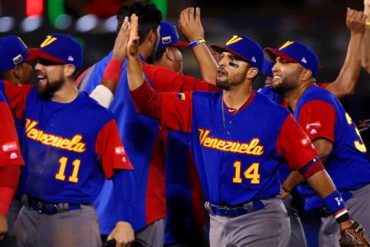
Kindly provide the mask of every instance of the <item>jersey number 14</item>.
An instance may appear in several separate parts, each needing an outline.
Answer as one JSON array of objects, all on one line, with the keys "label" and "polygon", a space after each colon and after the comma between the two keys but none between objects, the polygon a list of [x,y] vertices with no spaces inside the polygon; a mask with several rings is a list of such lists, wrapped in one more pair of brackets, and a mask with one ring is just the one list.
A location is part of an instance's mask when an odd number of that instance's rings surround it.
[{"label": "jersey number 14", "polygon": [[[250,180],[250,183],[253,184],[259,184],[260,182],[259,165],[261,164],[257,163],[253,163],[245,170],[243,174],[245,178],[245,179]],[[235,170],[235,174],[233,178],[233,183],[242,183],[242,179],[241,174],[242,166],[240,161],[236,161],[233,165]]]}]

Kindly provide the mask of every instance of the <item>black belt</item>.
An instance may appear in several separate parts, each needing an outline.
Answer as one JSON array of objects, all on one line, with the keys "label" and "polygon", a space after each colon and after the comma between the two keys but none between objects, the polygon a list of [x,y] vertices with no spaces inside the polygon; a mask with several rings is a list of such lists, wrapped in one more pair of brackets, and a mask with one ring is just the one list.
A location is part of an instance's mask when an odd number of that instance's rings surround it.
[{"label": "black belt", "polygon": [[240,216],[263,209],[265,207],[263,203],[264,202],[257,200],[259,201],[253,201],[243,204],[239,206],[223,206],[211,204],[210,202],[206,202],[205,205],[206,210],[212,215],[222,216],[225,217],[232,218]]},{"label": "black belt", "polygon": [[22,199],[23,203],[29,208],[36,211],[40,214],[44,214],[51,215],[59,213],[68,211],[73,210],[81,209],[81,205],[83,205],[84,204],[74,203],[55,203],[43,201],[37,199],[30,196],[24,196]]}]

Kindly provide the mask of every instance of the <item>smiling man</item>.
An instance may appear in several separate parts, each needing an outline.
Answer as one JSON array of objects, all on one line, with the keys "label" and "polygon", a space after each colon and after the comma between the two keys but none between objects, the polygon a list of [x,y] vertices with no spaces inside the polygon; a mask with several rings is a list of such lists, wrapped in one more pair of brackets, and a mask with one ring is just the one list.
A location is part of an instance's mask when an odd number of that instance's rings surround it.
[{"label": "smiling man", "polygon": [[[318,151],[320,159],[324,162],[325,167],[344,199],[351,215],[363,225],[366,231],[370,232],[370,163],[366,152],[366,148],[352,119],[345,111],[338,99],[328,91],[319,87],[315,84],[319,66],[318,57],[312,49],[303,43],[288,41],[278,49],[265,48],[270,58],[276,60],[273,70],[273,80],[271,86],[273,90],[283,96],[287,101],[297,121],[304,129]],[[322,246],[339,246],[339,229],[335,223],[335,219],[328,213],[323,215],[319,241]],[[321,200],[307,185],[299,188],[300,193],[305,197],[305,209],[309,211],[323,209],[330,212],[325,204],[325,199]],[[286,193],[292,190],[305,179],[296,172],[292,172],[282,186]]]},{"label": "smiling man", "polygon": [[[129,160],[125,153],[118,131],[116,123],[111,114],[85,93],[80,93],[74,86],[74,78],[78,70],[82,68],[83,50],[80,44],[70,36],[56,33],[47,36],[38,49],[32,49],[31,53],[39,59],[35,67],[38,79],[36,87],[28,86],[15,86],[5,81],[0,81],[0,87],[2,87],[16,118],[21,119],[24,128],[22,139],[22,151],[26,161],[23,171],[22,182],[24,195],[23,200],[24,204],[14,227],[14,232],[17,238],[17,246],[101,246],[95,210],[91,204],[99,193],[105,179],[112,178],[116,181],[120,181],[123,174],[131,174],[133,169]],[[123,246],[134,240],[133,232],[129,224],[119,221],[112,234],[119,246]],[[123,206],[117,204],[118,210],[122,210]]]},{"label": "smiling man", "polygon": [[[217,78],[217,84],[221,90],[217,93],[205,92],[181,93],[157,93],[149,87],[143,76],[142,69],[138,55],[137,18],[131,17],[132,23],[130,38],[128,45],[128,79],[132,97],[139,112],[159,120],[164,127],[190,133],[192,141],[192,150],[201,182],[208,201],[206,207],[210,215],[210,246],[252,245],[267,246],[286,246],[289,239],[290,229],[286,211],[279,196],[280,186],[277,169],[280,164],[280,159],[284,158],[292,170],[299,170],[309,183],[325,201],[333,214],[341,212],[341,216],[348,215],[343,203],[336,204],[341,198],[324,169],[308,137],[285,109],[273,103],[263,96],[251,91],[251,84],[262,68],[263,60],[263,51],[259,44],[244,35],[236,35],[223,45],[212,46],[221,56]],[[346,218],[337,217],[342,230],[353,224]]]}]

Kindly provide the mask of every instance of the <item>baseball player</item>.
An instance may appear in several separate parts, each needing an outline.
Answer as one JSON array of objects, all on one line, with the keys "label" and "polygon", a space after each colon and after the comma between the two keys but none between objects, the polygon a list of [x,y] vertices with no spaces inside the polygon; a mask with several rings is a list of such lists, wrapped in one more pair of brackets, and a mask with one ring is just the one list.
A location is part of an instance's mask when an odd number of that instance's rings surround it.
[{"label": "baseball player", "polygon": [[[192,158],[189,143],[189,136],[181,132],[168,131],[166,141],[165,177],[167,210],[165,232],[165,245],[168,246],[195,246],[193,245],[201,246],[205,239],[202,234],[206,219],[202,201],[202,197],[199,179],[196,170],[194,162]],[[160,25],[160,35],[159,44],[153,57],[153,64],[171,69],[177,72],[182,73],[183,62],[181,48],[188,47],[190,43],[179,40],[179,36],[174,25],[167,21],[162,21]]]},{"label": "baseball player", "polygon": [[[118,122],[121,136],[125,145],[126,150],[135,168],[134,182],[127,180],[124,187],[135,188],[136,192],[135,204],[127,211],[132,219],[131,223],[136,233],[136,237],[154,246],[163,246],[164,230],[164,219],[166,212],[164,173],[164,149],[165,137],[157,121],[137,113],[129,93],[127,82],[126,64],[124,62],[120,81],[112,103],[110,107]],[[161,15],[154,5],[141,2],[136,2],[131,5],[122,7],[118,15],[119,25],[124,17],[136,12],[141,18],[140,27],[140,52],[142,61],[148,59],[154,52],[159,38],[157,33],[161,19]],[[204,78],[215,78],[216,70],[216,65],[204,41],[204,32],[200,22],[200,9],[188,8],[181,13],[180,18],[181,22],[187,31],[183,34],[193,42],[193,50],[197,60],[205,61],[200,67]],[[194,78],[170,70],[165,68],[144,63],[145,71],[152,86],[159,91],[187,91],[197,89],[207,89],[211,86],[206,83]],[[96,85],[96,80],[100,81],[112,54],[109,54],[93,66],[81,79],[80,88],[87,92],[91,92]],[[103,198],[99,201],[102,208],[99,218],[102,234],[107,234],[112,228],[110,221],[114,215],[114,211],[105,209],[106,201],[113,197],[107,185],[108,189],[100,194]],[[205,69],[207,65],[209,69]],[[213,63],[213,66],[208,65]]]},{"label": "baseball player", "polygon": [[286,246],[289,237],[290,229],[286,211],[280,198],[278,198],[280,187],[277,170],[281,158],[285,158],[292,169],[300,171],[310,184],[320,195],[343,229],[352,225],[340,194],[336,190],[317,156],[317,152],[304,132],[285,109],[273,103],[261,95],[251,91],[251,84],[262,68],[264,58],[262,48],[254,41],[243,35],[235,35],[224,45],[211,47],[222,54],[217,77],[217,85],[223,90],[216,93],[199,92],[189,93],[157,93],[151,89],[145,81],[138,56],[137,17],[131,17],[131,32],[128,47],[128,79],[132,97],[139,112],[159,120],[164,127],[187,132],[191,134],[193,153],[202,185],[208,201],[206,205],[211,217],[210,228],[210,246],[253,246]]},{"label": "baseball player", "polygon": [[14,193],[17,187],[20,173],[20,168],[24,163],[20,150],[17,133],[15,128],[14,121],[5,97],[0,89],[0,240],[3,239],[8,231],[7,216],[8,210]]},{"label": "baseball player", "polygon": [[[370,232],[370,200],[370,164],[366,152],[366,148],[353,121],[333,94],[315,85],[315,80],[319,66],[318,58],[311,48],[299,42],[288,41],[278,49],[266,48],[272,58],[276,57],[276,62],[273,68],[273,78],[272,89],[279,93],[287,99],[296,119],[305,130],[319,152],[319,157],[324,161],[326,169],[343,197],[351,215],[361,223],[366,231]],[[327,213],[323,215],[319,238],[320,246],[339,246],[339,228],[335,223],[335,219]],[[299,192],[305,196],[305,209],[309,211],[322,208],[325,203],[307,186],[303,185],[298,188]],[[283,193],[288,193],[303,180],[300,175],[293,172],[282,185]]]},{"label": "baseball player", "polygon": [[[357,84],[360,73],[361,66],[360,59],[362,52],[362,45],[365,28],[365,19],[362,12],[350,9],[347,9],[346,24],[350,32],[350,39],[348,45],[347,54],[342,68],[335,81],[328,83],[318,83],[319,86],[326,89],[335,95],[337,98],[342,99],[346,98],[352,95]],[[292,234],[289,246],[306,246],[306,239],[304,233],[303,227],[301,222],[295,205],[299,199],[296,195],[296,193],[294,193],[283,200],[287,209],[292,228]],[[276,102],[288,108],[289,108],[289,103],[278,94],[271,89],[272,80],[273,76],[272,69],[274,63],[265,59],[263,74],[266,76],[265,87],[258,91]],[[288,176],[290,172],[289,168],[286,166],[281,166],[279,173],[281,181],[284,181]]]},{"label": "baseball player", "polygon": [[[119,136],[116,123],[111,114],[87,95],[78,91],[73,84],[73,77],[82,66],[83,52],[81,45],[72,37],[61,34],[51,34],[41,43],[40,48],[32,49],[32,54],[39,58],[35,68],[38,79],[36,87],[28,86],[17,87],[2,80],[0,84],[4,89],[9,102],[17,118],[24,119],[24,130],[22,138],[22,151],[26,161],[23,178],[24,205],[15,224],[14,231],[18,241],[17,246],[101,246],[95,211],[91,204],[99,192],[106,177],[114,179],[121,191],[124,174],[131,174],[132,166],[126,155]],[[133,239],[133,231],[126,222],[119,222],[113,231],[111,236],[122,246],[130,243]],[[117,198],[117,210],[124,211],[125,207]]]},{"label": "baseball player", "polygon": [[[26,46],[22,40],[19,37],[12,35],[0,37],[0,54],[2,54],[1,62],[0,67],[0,80],[5,80],[15,85],[21,85],[30,81],[32,70],[32,66],[28,62],[31,58]],[[21,207],[21,203],[20,199],[21,191],[18,189],[16,192],[9,208],[7,217],[8,221],[8,226],[9,232],[12,232],[13,226]],[[19,120],[15,119],[16,126],[18,134],[22,132],[22,127]],[[4,94],[3,88],[0,88],[0,89]]]}]

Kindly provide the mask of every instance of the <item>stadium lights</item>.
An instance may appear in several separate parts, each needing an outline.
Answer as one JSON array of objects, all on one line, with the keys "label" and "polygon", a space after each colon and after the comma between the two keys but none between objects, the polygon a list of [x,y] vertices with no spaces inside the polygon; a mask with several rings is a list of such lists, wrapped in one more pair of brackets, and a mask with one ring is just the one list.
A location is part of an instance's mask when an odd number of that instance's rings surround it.
[{"label": "stadium lights", "polygon": [[86,32],[90,31],[96,27],[98,23],[98,18],[94,15],[91,14],[83,16],[77,20],[76,25],[76,30],[80,32]]},{"label": "stadium lights", "polygon": [[28,16],[30,17],[26,17],[21,23],[20,27],[22,32],[31,32],[36,30],[41,26],[42,22],[42,17],[40,16]]},{"label": "stadium lights", "polygon": [[0,32],[6,33],[4,32],[10,32],[11,29],[14,28],[15,24],[15,21],[13,17],[5,16],[1,17],[0,18]]},{"label": "stadium lights", "polygon": [[115,32],[117,27],[117,16],[112,16],[108,18],[107,18],[104,23],[104,29],[109,32]]}]

